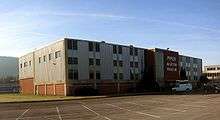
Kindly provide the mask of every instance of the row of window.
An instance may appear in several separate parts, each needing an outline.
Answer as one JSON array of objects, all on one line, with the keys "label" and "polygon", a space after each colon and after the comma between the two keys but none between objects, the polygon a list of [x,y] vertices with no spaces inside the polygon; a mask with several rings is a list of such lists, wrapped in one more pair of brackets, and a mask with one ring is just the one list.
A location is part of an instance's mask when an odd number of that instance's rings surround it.
[{"label": "row of window", "polygon": [[[88,49],[89,51],[93,51],[100,52],[100,44],[96,42],[88,42]],[[78,49],[77,40],[68,40],[68,46],[67,44],[68,49],[76,50]],[[118,45],[113,45],[113,54],[121,54],[123,53],[122,46]],[[138,48],[135,48],[131,46],[130,49],[130,55],[134,55],[137,56],[138,54]]]},{"label": "row of window", "polygon": [[220,77],[220,73],[207,73],[207,77]]},{"label": "row of window", "polygon": [[[53,53],[51,53],[48,55],[48,60],[50,61],[51,60],[55,57],[56,60],[58,58],[61,57],[61,51],[56,51],[54,54]],[[47,56],[46,55],[43,56],[43,58],[41,57],[38,58],[38,61],[39,63],[42,63],[42,62],[47,62]],[[43,60],[42,60],[43,59]]]},{"label": "row of window", "polygon": [[[117,63],[117,60],[113,60],[113,66],[115,66],[115,67],[119,65],[121,67],[123,67],[123,61],[118,61]],[[134,67],[138,68],[138,62],[130,62],[130,67]]]},{"label": "row of window", "polygon": [[24,66],[24,68],[28,66],[31,66],[32,65],[32,61],[28,61],[30,62],[24,62],[24,64],[21,63],[20,66],[20,68],[23,68]]},{"label": "row of window", "polygon": [[[78,80],[78,70],[69,69],[68,74],[68,78],[71,80]],[[101,75],[99,71],[96,71],[95,74],[92,70],[89,74],[89,79],[93,80],[94,79],[100,80],[101,79]],[[114,79],[117,80],[118,79],[123,80],[124,76],[123,77],[123,73],[118,73],[120,74],[114,73]],[[138,79],[139,79],[139,74],[135,74],[129,73],[131,74],[130,77],[131,80]]]},{"label": "row of window", "polygon": [[211,68],[207,68],[207,71],[213,70],[217,70],[215,69],[220,70],[220,67],[215,68],[215,67]]}]

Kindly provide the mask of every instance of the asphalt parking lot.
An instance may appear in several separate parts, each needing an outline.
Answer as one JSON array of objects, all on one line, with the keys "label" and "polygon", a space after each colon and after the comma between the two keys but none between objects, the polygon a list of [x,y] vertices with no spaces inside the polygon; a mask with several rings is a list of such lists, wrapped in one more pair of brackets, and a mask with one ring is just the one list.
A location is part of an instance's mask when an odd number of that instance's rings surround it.
[{"label": "asphalt parking lot", "polygon": [[96,120],[220,120],[220,95],[216,94],[212,95],[152,95],[132,96],[105,98],[98,99],[82,100],[65,101],[51,102],[27,103],[20,103],[0,104],[0,120],[42,120],[46,119],[51,120],[89,120],[87,119]]}]

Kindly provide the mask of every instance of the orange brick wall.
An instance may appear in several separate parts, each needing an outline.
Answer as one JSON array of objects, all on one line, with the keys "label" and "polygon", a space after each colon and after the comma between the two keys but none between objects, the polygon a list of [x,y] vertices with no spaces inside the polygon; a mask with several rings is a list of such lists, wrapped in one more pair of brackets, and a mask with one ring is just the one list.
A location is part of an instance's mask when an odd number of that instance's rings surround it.
[{"label": "orange brick wall", "polygon": [[64,93],[64,84],[57,84],[55,85],[56,95],[62,95],[60,96],[64,95],[65,91]]},{"label": "orange brick wall", "polygon": [[44,85],[40,85],[36,86],[38,87],[38,94],[41,95],[45,95],[45,85],[43,84]]},{"label": "orange brick wall", "polygon": [[34,94],[34,89],[33,78],[26,78],[28,79],[23,79],[19,80],[20,88],[20,92],[23,94]]},{"label": "orange brick wall", "polygon": [[46,88],[47,95],[54,95],[54,85],[52,84],[48,84],[47,83]]}]

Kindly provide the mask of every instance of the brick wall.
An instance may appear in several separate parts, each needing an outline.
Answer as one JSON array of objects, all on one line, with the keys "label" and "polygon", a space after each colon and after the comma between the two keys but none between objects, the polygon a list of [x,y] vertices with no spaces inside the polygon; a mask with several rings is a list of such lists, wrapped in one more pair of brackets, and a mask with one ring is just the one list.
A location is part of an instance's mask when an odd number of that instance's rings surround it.
[{"label": "brick wall", "polygon": [[20,88],[20,92],[23,94],[34,94],[34,89],[33,78],[25,78],[27,79],[23,79],[19,80]]}]

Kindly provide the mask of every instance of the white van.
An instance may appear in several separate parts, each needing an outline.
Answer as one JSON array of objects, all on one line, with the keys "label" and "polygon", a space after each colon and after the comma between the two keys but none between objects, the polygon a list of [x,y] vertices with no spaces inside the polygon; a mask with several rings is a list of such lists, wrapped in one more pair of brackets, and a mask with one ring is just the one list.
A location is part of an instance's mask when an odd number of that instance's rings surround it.
[{"label": "white van", "polygon": [[192,90],[192,84],[188,82],[190,81],[186,80],[177,80],[176,82],[176,86],[172,88],[172,92],[174,93],[177,92],[183,92],[190,93]]}]

